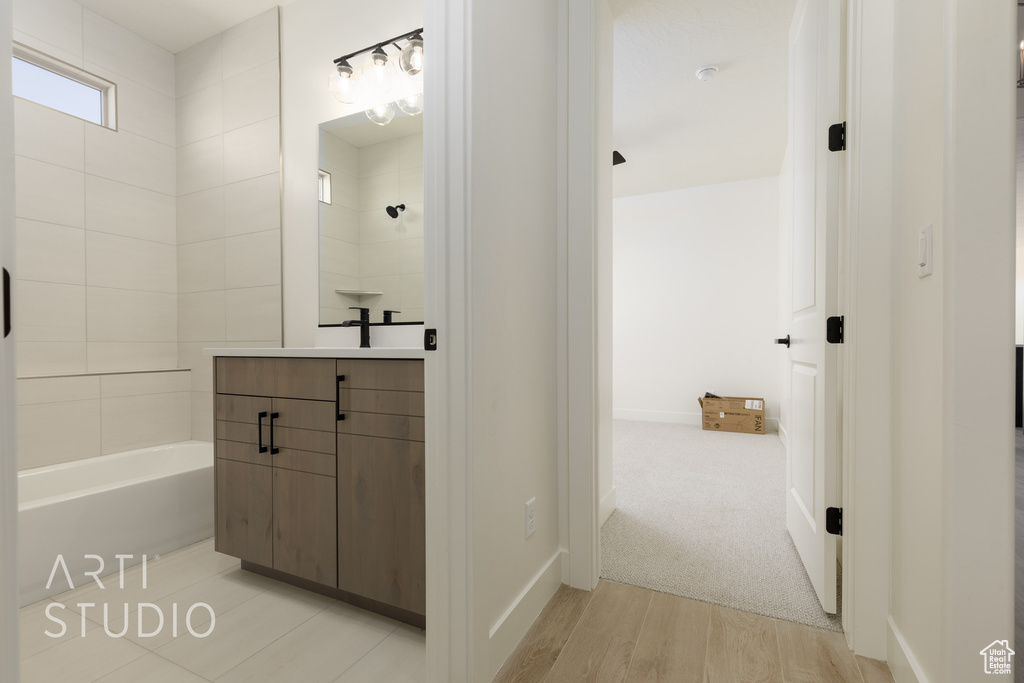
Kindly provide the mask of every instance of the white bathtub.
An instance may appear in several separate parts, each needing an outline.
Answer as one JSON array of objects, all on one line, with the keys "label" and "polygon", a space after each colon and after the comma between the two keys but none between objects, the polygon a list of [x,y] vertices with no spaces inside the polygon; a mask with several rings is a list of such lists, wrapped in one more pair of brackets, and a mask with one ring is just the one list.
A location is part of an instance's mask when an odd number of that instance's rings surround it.
[{"label": "white bathtub", "polygon": [[83,573],[95,571],[99,562],[84,555],[98,555],[104,558],[104,575],[117,572],[120,564],[115,555],[134,555],[124,566],[140,564],[143,553],[151,558],[213,536],[214,523],[213,448],[209,442],[186,441],[21,471],[18,475],[19,493],[19,602],[23,606],[69,589],[62,570],[58,570],[50,589],[45,588],[58,555],[62,555],[76,587],[93,580]]}]

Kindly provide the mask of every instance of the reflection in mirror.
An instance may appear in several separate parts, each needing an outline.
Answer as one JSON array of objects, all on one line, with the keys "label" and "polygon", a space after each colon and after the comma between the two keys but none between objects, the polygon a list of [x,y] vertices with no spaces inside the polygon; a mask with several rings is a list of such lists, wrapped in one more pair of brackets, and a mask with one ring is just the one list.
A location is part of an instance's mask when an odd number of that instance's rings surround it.
[{"label": "reflection in mirror", "polygon": [[423,322],[424,261],[423,252],[423,164],[422,117],[399,114],[386,127],[374,124],[361,112],[319,125],[319,158],[320,326],[337,325],[360,316],[348,307],[369,307],[371,323],[382,323],[385,311],[401,311],[391,316],[393,322]]}]

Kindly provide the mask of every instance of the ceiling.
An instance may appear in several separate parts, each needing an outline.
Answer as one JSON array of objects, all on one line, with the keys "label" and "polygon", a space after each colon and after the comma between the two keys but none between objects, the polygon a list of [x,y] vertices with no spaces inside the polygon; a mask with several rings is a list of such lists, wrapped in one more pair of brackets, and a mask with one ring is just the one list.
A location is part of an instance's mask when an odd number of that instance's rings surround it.
[{"label": "ceiling", "polygon": [[[778,175],[787,142],[788,65],[788,33],[797,0],[610,0],[614,22],[613,146],[628,160],[613,170],[614,196],[619,197]],[[719,67],[718,77],[708,82],[697,81],[696,71],[707,64]]]},{"label": "ceiling", "polygon": [[77,0],[80,4],[169,51],[175,53],[222,32],[275,6],[288,4],[288,0]]}]

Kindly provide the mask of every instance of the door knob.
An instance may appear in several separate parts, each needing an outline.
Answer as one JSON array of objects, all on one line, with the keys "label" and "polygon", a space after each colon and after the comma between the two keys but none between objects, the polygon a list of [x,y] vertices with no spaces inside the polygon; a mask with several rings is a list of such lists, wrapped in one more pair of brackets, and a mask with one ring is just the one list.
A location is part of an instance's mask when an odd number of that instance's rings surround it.
[{"label": "door knob", "polygon": [[784,338],[779,338],[774,340],[775,344],[785,345],[788,349],[791,343],[789,334]]}]

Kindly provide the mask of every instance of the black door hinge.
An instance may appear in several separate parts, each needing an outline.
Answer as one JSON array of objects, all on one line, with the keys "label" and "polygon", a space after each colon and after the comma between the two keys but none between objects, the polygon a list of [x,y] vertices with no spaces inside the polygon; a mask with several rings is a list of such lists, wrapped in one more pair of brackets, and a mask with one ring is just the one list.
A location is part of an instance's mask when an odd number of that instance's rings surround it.
[{"label": "black door hinge", "polygon": [[424,339],[424,349],[428,351],[437,351],[437,330],[432,328],[425,330]]},{"label": "black door hinge", "polygon": [[830,125],[828,132],[828,145],[829,151],[834,152],[846,150],[846,122]]},{"label": "black door hinge", "polygon": [[829,534],[842,536],[843,530],[843,512],[842,508],[830,507],[826,509],[826,530]]},{"label": "black door hinge", "polygon": [[840,344],[844,343],[844,316],[832,316],[827,319],[827,324],[826,339],[829,344]]}]

